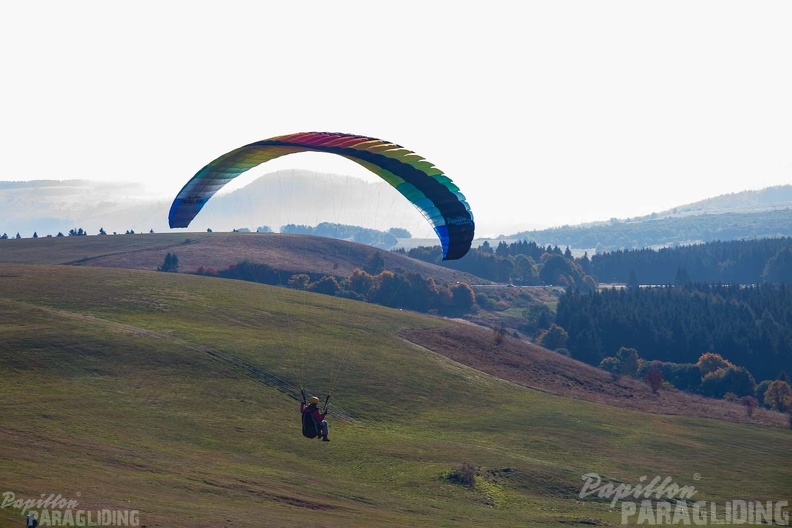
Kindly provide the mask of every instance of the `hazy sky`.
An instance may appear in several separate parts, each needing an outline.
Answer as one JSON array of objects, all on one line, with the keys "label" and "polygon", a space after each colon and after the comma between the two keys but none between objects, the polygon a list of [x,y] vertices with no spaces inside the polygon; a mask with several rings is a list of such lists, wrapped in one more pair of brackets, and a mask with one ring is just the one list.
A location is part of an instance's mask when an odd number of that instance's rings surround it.
[{"label": "hazy sky", "polygon": [[[62,179],[145,180],[153,193],[173,196],[199,168],[229,149],[272,136],[303,131],[349,132],[391,140],[424,155],[457,183],[472,206],[480,234],[496,235],[521,229],[647,214],[712,196],[792,182],[792,1],[479,1],[317,2],[79,1],[5,2],[0,10],[2,180]],[[273,162],[271,169],[293,168],[359,174],[365,171],[327,155],[294,155]]]}]

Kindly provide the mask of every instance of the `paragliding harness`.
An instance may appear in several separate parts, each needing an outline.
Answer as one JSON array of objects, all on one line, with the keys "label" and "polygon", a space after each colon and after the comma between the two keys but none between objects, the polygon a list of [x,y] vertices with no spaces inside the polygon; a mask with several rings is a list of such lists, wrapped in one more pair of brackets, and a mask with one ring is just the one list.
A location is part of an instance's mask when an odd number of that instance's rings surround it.
[{"label": "paragliding harness", "polygon": [[[307,407],[308,412],[302,413],[302,434],[307,438],[317,438],[320,434],[320,426],[313,414],[313,410],[317,408],[314,403]],[[326,398],[322,413],[326,414],[330,397],[329,393]],[[306,399],[304,389],[301,389],[302,403],[306,405]]]}]

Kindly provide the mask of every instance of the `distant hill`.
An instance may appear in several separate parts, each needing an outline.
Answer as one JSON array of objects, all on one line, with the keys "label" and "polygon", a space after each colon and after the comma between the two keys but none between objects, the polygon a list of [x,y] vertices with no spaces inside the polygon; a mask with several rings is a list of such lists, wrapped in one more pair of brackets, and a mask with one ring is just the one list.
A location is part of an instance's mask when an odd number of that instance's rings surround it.
[{"label": "distant hill", "polygon": [[[420,245],[438,245],[436,237],[420,213],[386,182],[300,170],[286,170],[263,175],[239,189],[215,196],[204,208],[190,227],[195,231],[269,228],[276,233],[285,224],[316,225],[327,222],[363,227],[385,231],[395,227],[411,232],[411,238],[402,238],[393,248],[410,249]],[[543,245],[570,246],[575,252],[666,246],[720,240],[792,235],[792,184],[720,196],[640,217],[521,232],[489,241],[492,246],[499,240],[531,240]],[[23,182],[0,182],[0,235],[31,237],[34,232],[41,237],[80,228],[92,236],[102,228],[108,233],[169,232],[167,219],[172,197],[154,197],[140,185],[79,180],[34,180]],[[476,239],[474,248],[484,241]]]},{"label": "distant hill", "polygon": [[200,267],[225,268],[244,260],[267,264],[275,268],[300,273],[324,274],[348,277],[355,268],[361,268],[373,252],[382,255],[387,269],[394,271],[415,272],[449,283],[460,281],[476,284],[490,282],[467,273],[455,271],[407,257],[400,254],[350,242],[317,236],[262,233],[146,233],[133,235],[75,236],[0,240],[0,263],[38,264],[61,264],[145,270],[155,270],[162,264],[167,253],[175,253],[179,261],[179,271],[194,272]]},{"label": "distant hill", "polygon": [[608,221],[521,232],[502,238],[534,241],[539,244],[599,251],[625,249],[656,248],[669,246],[727,240],[788,236],[792,235],[792,184],[751,191],[724,195],[645,216],[621,220],[613,219]]},{"label": "distant hill", "polygon": [[651,215],[637,218],[634,220],[645,220],[652,219],[658,216],[663,217],[677,217],[693,215],[732,213],[757,213],[788,209],[792,206],[792,185],[783,185],[756,190],[726,194],[677,207]]},{"label": "distant hill", "polygon": [[[434,237],[433,232],[417,209],[388,184],[382,181],[370,182],[358,178],[299,170],[286,170],[264,175],[240,189],[218,194],[210,200],[190,226],[193,231],[248,229],[254,231],[259,227],[266,226],[276,233],[285,224],[302,224],[312,226],[325,222],[360,226],[385,231],[394,227],[406,229],[416,235]],[[35,231],[40,236],[67,234],[70,229],[82,228],[89,234],[98,234],[100,227],[108,233],[169,231],[168,218],[172,197],[158,197],[149,195],[142,186],[128,183],[93,182],[86,180],[36,180],[25,182],[0,182],[0,235],[31,237]]]}]

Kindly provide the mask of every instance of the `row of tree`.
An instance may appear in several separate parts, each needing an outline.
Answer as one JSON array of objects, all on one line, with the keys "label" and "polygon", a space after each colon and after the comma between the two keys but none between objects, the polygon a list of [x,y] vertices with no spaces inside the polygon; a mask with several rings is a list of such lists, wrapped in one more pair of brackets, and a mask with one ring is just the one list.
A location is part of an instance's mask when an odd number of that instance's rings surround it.
[{"label": "row of tree", "polygon": [[703,244],[653,249],[620,250],[594,255],[589,262],[580,261],[584,271],[596,277],[599,282],[610,283],[634,282],[638,284],[649,285],[671,284],[676,280],[678,271],[683,269],[690,281],[698,282],[754,284],[762,282],[783,282],[792,283],[792,236],[751,240],[720,241]]},{"label": "row of tree", "polygon": [[787,374],[782,372],[776,380],[764,380],[758,384],[746,368],[734,364],[715,352],[704,352],[695,363],[679,363],[655,361],[648,361],[640,357],[635,348],[621,347],[615,355],[604,358],[599,366],[617,378],[621,376],[629,376],[644,379],[655,393],[666,384],[683,391],[698,393],[708,397],[721,398],[744,402],[750,413],[757,405],[781,412],[792,412],[792,390]]},{"label": "row of tree", "polygon": [[[82,228],[74,228],[68,231],[68,236],[87,236],[89,233]],[[0,240],[6,240],[10,238],[7,234],[8,233],[4,233],[0,236]],[[98,234],[101,235],[108,235],[104,228],[100,228]],[[36,239],[40,237],[37,232],[33,232],[32,238]],[[135,230],[127,230],[124,234],[135,234]],[[62,237],[66,236],[61,232],[57,233],[56,237]],[[18,232],[14,238],[15,239],[21,239],[21,236]],[[51,238],[53,235],[46,235],[46,238]],[[153,229],[148,232],[150,233],[154,233]],[[113,234],[117,234],[115,231]]]},{"label": "row of tree", "polygon": [[[467,283],[450,284],[437,282],[431,277],[427,277],[415,272],[396,272],[385,270],[381,255],[373,253],[363,269],[355,269],[349,277],[303,273],[279,270],[267,264],[242,261],[220,270],[203,267],[197,269],[196,274],[243,280],[309,291],[327,295],[343,297],[390,307],[407,309],[425,313],[435,313],[452,316],[461,316],[473,310],[476,305],[475,293]],[[169,263],[178,262],[176,255],[167,258],[160,269],[168,267]]]},{"label": "row of tree", "polygon": [[519,285],[561,285],[591,291],[599,283],[628,283],[632,285],[658,285],[697,282],[755,284],[762,282],[792,283],[792,236],[749,240],[737,240],[657,249],[623,250],[601,253],[589,258],[587,253],[575,258],[568,246],[564,251],[557,246],[542,246],[533,241],[501,242],[493,249],[487,241],[477,248],[471,248],[467,255],[456,261],[443,261],[441,246],[413,248],[408,252],[397,250],[413,258],[472,274],[488,280]]},{"label": "row of tree", "polygon": [[735,364],[743,365],[759,379],[774,379],[781,371],[792,372],[792,284],[764,284],[750,286],[692,284],[682,287],[668,286],[649,288],[613,288],[596,292],[566,291],[558,301],[555,323],[568,333],[567,346],[573,357],[593,365],[599,365],[604,358],[622,347],[635,348],[647,359],[676,363],[692,363],[705,351],[714,351]]},{"label": "row of tree", "polygon": [[587,291],[595,289],[597,285],[596,280],[584,271],[580,262],[573,258],[568,248],[564,252],[556,246],[543,248],[532,242],[520,242],[509,244],[502,242],[494,249],[485,241],[479,248],[471,248],[463,258],[453,261],[443,261],[441,246],[414,248],[406,252],[407,256],[480,277],[491,281],[519,285],[559,285]]},{"label": "row of tree", "polygon": [[323,222],[314,227],[305,225],[288,224],[280,227],[280,232],[290,234],[306,234],[351,241],[376,247],[387,248],[393,247],[398,242],[397,238],[411,238],[409,231],[401,228],[392,228],[387,231],[383,231],[351,225]]}]

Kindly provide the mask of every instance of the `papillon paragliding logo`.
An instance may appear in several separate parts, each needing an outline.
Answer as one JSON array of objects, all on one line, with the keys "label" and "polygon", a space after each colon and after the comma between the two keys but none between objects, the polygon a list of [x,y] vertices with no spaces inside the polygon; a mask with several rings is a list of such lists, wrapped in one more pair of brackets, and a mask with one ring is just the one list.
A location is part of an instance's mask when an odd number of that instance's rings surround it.
[{"label": "papillon paragliding logo", "polygon": [[19,510],[20,514],[25,517],[28,526],[140,526],[139,510],[86,509],[81,508],[78,500],[66,497],[61,494],[42,494],[37,498],[18,497],[14,491],[4,491],[1,496],[0,509],[10,509]]}]

